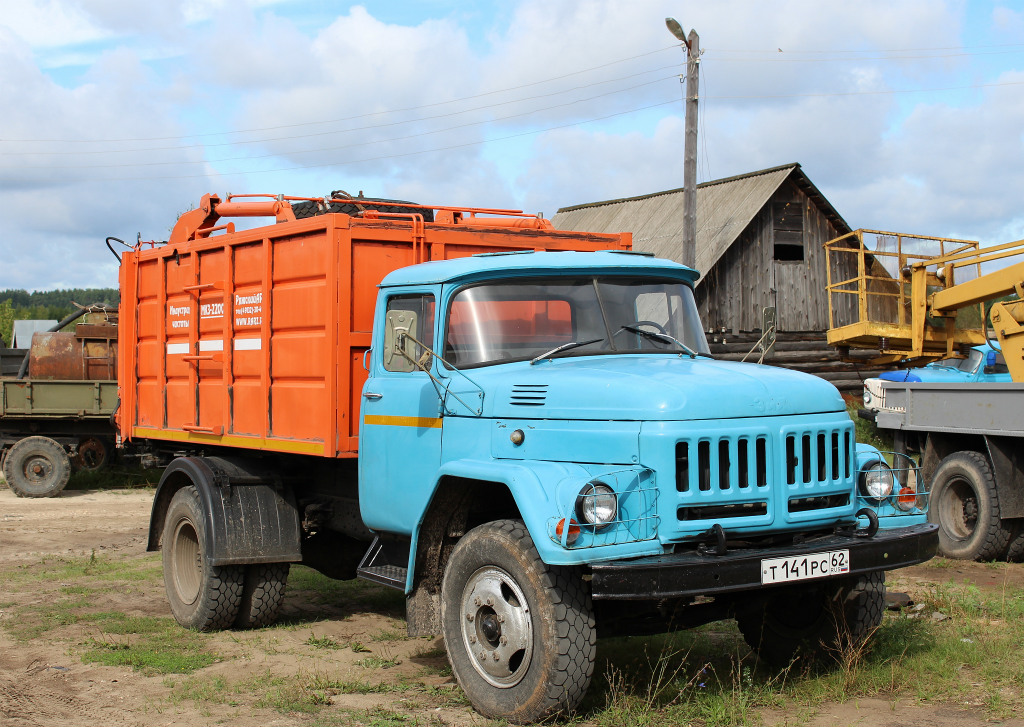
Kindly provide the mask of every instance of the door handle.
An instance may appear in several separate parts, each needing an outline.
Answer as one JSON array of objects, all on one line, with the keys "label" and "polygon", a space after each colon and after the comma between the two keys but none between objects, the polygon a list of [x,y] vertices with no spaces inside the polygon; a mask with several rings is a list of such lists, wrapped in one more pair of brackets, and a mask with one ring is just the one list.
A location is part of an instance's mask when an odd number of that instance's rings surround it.
[{"label": "door handle", "polygon": [[382,394],[373,392],[364,392],[363,397],[369,400],[378,400],[382,398]]}]

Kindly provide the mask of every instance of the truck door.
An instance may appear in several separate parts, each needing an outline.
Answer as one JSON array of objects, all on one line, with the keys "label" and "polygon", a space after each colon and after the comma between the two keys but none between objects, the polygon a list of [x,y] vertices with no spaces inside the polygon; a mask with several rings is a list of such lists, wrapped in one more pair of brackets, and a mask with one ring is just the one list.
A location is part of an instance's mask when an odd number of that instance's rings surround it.
[{"label": "truck door", "polygon": [[[376,322],[370,376],[362,391],[359,462],[359,495],[362,518],[371,529],[410,534],[426,504],[440,462],[442,422],[438,394],[429,376],[416,364],[424,352],[420,344],[433,349],[435,298],[431,294],[395,292],[386,299],[384,317]],[[396,339],[409,356],[396,352]]]}]

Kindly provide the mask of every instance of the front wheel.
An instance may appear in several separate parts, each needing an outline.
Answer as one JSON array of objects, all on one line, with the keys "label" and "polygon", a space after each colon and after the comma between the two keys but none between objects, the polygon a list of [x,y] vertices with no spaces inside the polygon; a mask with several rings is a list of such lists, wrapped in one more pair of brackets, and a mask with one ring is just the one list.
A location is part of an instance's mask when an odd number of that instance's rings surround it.
[{"label": "front wheel", "polygon": [[930,497],[929,520],[939,525],[939,553],[945,557],[984,561],[997,558],[1004,554],[1013,534],[1012,526],[1001,519],[999,501],[994,477],[986,457],[975,451],[962,451],[950,455],[943,459],[934,474]]},{"label": "front wheel", "polygon": [[447,651],[455,676],[475,709],[485,716],[520,723],[537,721],[574,708],[584,696],[593,672],[596,636],[590,596],[579,568],[550,566],[542,561],[522,521],[504,519],[476,527],[458,541],[447,564],[442,585],[442,624]]},{"label": "front wheel", "polygon": [[883,570],[860,576],[822,582],[812,585],[779,589],[762,601],[737,613],[736,620],[747,644],[766,662],[783,668],[802,655],[813,659],[830,656],[839,657],[846,648],[858,648],[881,623],[885,607],[885,575]]},{"label": "front wheel", "polygon": [[244,570],[241,566],[212,566],[207,561],[209,543],[204,515],[196,488],[190,485],[178,490],[171,499],[165,520],[161,546],[165,589],[173,616],[178,623],[187,628],[203,631],[229,628],[238,617],[243,598]]}]

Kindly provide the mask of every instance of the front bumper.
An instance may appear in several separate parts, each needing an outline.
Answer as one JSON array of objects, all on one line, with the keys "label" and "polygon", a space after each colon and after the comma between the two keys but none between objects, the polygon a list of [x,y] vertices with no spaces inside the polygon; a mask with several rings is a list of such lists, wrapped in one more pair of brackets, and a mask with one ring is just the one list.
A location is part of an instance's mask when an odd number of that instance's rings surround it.
[{"label": "front bumper", "polygon": [[594,599],[633,600],[704,596],[751,590],[795,583],[761,585],[761,562],[763,558],[793,557],[833,550],[849,550],[850,572],[833,578],[904,567],[927,561],[936,554],[938,546],[938,525],[926,523],[892,530],[880,530],[872,537],[842,534],[826,536],[796,545],[732,550],[721,556],[694,552],[679,553],[592,564],[592,595]]}]

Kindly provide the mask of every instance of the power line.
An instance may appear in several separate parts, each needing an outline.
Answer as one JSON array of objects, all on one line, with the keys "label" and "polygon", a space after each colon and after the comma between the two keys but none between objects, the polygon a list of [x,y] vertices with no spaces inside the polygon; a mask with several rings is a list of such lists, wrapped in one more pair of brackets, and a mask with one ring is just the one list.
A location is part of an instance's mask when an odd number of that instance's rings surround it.
[{"label": "power line", "polygon": [[112,139],[0,139],[0,142],[31,143],[114,143],[138,141],[164,141],[174,139],[183,139],[202,138],[232,134],[242,134],[341,122],[381,115],[411,111],[461,102],[544,84],[587,73],[678,48],[678,43],[644,53],[594,66],[584,69],[537,81],[450,100],[395,109],[386,110],[333,119],[245,129],[187,135],[152,137],[131,137]]},{"label": "power line", "polygon": [[801,49],[781,51],[781,49],[732,49],[714,48],[715,53],[757,54],[758,53],[771,54],[782,52],[789,54],[808,54],[815,53],[819,54],[842,53],[852,54],[863,53],[899,53],[922,52],[956,50],[965,51],[975,49],[1008,48],[1024,48],[1024,43],[1008,43],[974,46],[947,46],[900,49],[840,49],[832,48],[819,50]]},{"label": "power line", "polygon": [[[136,153],[146,151],[183,150],[201,148],[207,149],[216,147],[261,144],[268,142],[308,138],[405,125],[455,116],[528,101],[562,95],[575,91],[627,80],[676,67],[680,64],[672,64],[629,75],[581,85],[545,94],[539,94],[447,113],[419,117],[398,121],[334,130],[242,141],[149,147],[141,147],[125,149],[70,151],[30,151],[0,152],[0,156],[76,156]],[[624,90],[629,90],[650,84],[640,84]],[[649,83],[659,82],[664,79],[659,78]]]},{"label": "power line", "polygon": [[278,157],[288,154],[306,154],[340,150],[348,148],[401,141],[469,127],[499,122],[560,108],[571,106],[662,82],[672,77],[665,77],[627,88],[600,94],[585,98],[497,118],[464,123],[444,128],[410,134],[403,136],[355,142],[343,145],[265,154],[256,156],[226,157],[214,159],[182,160],[155,162],[132,162],[109,164],[34,166],[25,166],[24,169],[67,170],[81,169],[122,168],[216,163],[228,161],[239,161]]},{"label": "power line", "polygon": [[678,103],[678,98],[666,101],[581,121],[522,132],[505,136],[415,151],[391,154],[346,161],[258,170],[209,174],[176,175],[135,177],[101,177],[90,180],[98,182],[119,181],[142,181],[208,178],[225,174],[263,174],[350,165],[382,160],[413,156],[470,147],[495,142],[524,137],[605,120],[659,107]]},{"label": "power line", "polygon": [[959,53],[912,56],[897,55],[891,56],[857,57],[840,57],[830,58],[826,57],[814,58],[782,58],[777,56],[786,54],[782,51],[776,52],[772,58],[769,53],[760,58],[731,58],[713,57],[718,62],[747,63],[802,63],[868,61],[886,61],[925,60],[964,57],[1023,53],[1024,49],[1012,50],[972,53]]},{"label": "power line", "polygon": [[751,95],[738,95],[709,97],[717,100],[761,99],[788,98],[835,97],[870,95],[891,95],[909,93],[927,93],[1010,86],[1024,85],[1024,81],[1016,82],[1002,82],[922,89],[895,89],[871,91],[834,92],[822,93],[786,94]]}]

